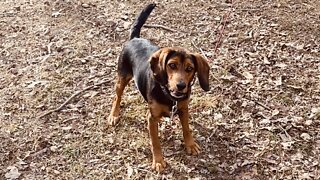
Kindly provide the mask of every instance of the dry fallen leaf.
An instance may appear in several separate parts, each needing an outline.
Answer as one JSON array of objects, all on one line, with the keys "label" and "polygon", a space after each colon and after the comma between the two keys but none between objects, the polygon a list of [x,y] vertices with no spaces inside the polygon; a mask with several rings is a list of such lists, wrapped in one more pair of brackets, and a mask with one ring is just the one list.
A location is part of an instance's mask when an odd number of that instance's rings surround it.
[{"label": "dry fallen leaf", "polygon": [[289,141],[287,142],[281,142],[281,144],[283,147],[283,149],[287,150],[291,150],[292,148],[293,143],[294,145],[294,141]]},{"label": "dry fallen leaf", "polygon": [[58,147],[56,146],[51,146],[50,149],[52,152],[56,152],[58,149]]},{"label": "dry fallen leaf", "polygon": [[127,176],[130,180],[130,178],[133,174],[133,168],[130,166],[128,166],[127,169]]},{"label": "dry fallen leaf", "polygon": [[259,55],[256,51],[256,53],[249,52],[245,52],[245,54],[246,54],[250,57],[254,58],[258,58],[259,56]]},{"label": "dry fallen leaf", "polygon": [[270,119],[266,118],[264,120],[263,118],[260,122],[259,120],[259,124],[269,124],[270,123]]},{"label": "dry fallen leaf", "polygon": [[306,141],[309,141],[311,138],[311,136],[307,133],[303,133],[299,136]]},{"label": "dry fallen leaf", "polygon": [[282,76],[278,76],[280,77],[276,77],[278,78],[274,81],[275,85],[280,86],[282,85]]},{"label": "dry fallen leaf", "polygon": [[129,29],[132,23],[130,22],[124,22],[123,25],[124,29]]},{"label": "dry fallen leaf", "polygon": [[[87,177],[93,179],[246,179],[318,179],[320,146],[319,133],[319,66],[319,17],[315,1],[268,1],[242,1],[234,4],[231,0],[221,1],[190,1],[183,3],[176,0],[161,1],[152,13],[146,23],[177,29],[173,32],[162,28],[142,27],[140,37],[149,39],[161,47],[179,46],[202,54],[207,57],[210,68],[210,91],[203,92],[197,81],[193,87],[190,105],[190,125],[193,130],[192,134],[201,147],[201,153],[198,157],[186,156],[180,121],[161,121],[160,142],[168,165],[163,173],[158,174],[151,169],[152,157],[147,119],[148,106],[132,83],[127,86],[121,103],[120,120],[116,127],[105,127],[115,92],[114,88],[117,75],[117,60],[128,37],[130,26],[136,16],[146,4],[129,1],[102,1],[82,0],[78,1],[46,0],[41,3],[8,0],[0,2],[0,105],[0,126],[3,130],[0,134],[4,157],[0,155],[0,178],[6,179],[9,171],[6,167],[15,165],[18,170],[17,179],[69,179],[75,177],[79,179]],[[104,79],[112,79],[112,81],[80,94],[59,111],[38,120],[35,116],[49,110],[57,108],[71,95]],[[39,138],[44,136],[48,143],[43,143]]]},{"label": "dry fallen leaf", "polygon": [[278,109],[274,109],[272,112],[272,117],[278,115],[280,111]]},{"label": "dry fallen leaf", "polygon": [[232,81],[230,82],[235,81],[236,77],[232,75],[224,75],[219,78],[225,81]]},{"label": "dry fallen leaf", "polygon": [[284,68],[288,66],[287,64],[283,63],[279,63],[274,65],[275,67]]},{"label": "dry fallen leaf", "polygon": [[222,117],[224,116],[220,113],[214,113],[214,119],[217,120],[224,118]]},{"label": "dry fallen leaf", "polygon": [[320,107],[312,107],[310,116],[308,117],[311,119],[319,119],[320,117]]},{"label": "dry fallen leaf", "polygon": [[311,125],[313,121],[311,120],[306,120],[304,124],[307,126],[310,126]]},{"label": "dry fallen leaf", "polygon": [[250,80],[253,79],[253,76],[250,72],[246,71],[244,73],[243,71],[243,75],[246,79]]},{"label": "dry fallen leaf", "polygon": [[21,174],[18,170],[18,168],[14,166],[9,166],[7,169],[11,170],[5,174],[5,178],[9,180],[14,180],[19,178]]},{"label": "dry fallen leaf", "polygon": [[71,130],[72,128],[72,126],[67,126],[65,127],[61,127],[62,130],[67,131]]}]

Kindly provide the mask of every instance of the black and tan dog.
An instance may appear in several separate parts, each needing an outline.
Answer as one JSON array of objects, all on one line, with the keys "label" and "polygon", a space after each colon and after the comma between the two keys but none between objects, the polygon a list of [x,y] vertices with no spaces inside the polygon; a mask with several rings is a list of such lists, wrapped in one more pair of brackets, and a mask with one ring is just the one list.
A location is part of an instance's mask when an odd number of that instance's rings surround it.
[{"label": "black and tan dog", "polygon": [[[170,116],[170,112],[178,115],[182,125],[185,145],[188,153],[195,155],[199,153],[200,148],[193,138],[189,128],[188,119],[189,119],[188,106],[192,83],[196,72],[201,88],[207,92],[209,89],[209,65],[200,54],[195,53],[191,53],[181,48],[168,48],[170,47],[161,48],[147,40],[140,38],[140,30],[151,12],[154,8],[156,4],[149,4],[137,17],[132,26],[130,35],[130,39],[124,46],[119,58],[118,67],[118,78],[115,87],[116,92],[107,124],[114,125],[118,122],[119,117],[121,97],[125,87],[129,82],[133,78],[137,87],[149,106],[150,112],[148,116],[148,127],[151,139],[151,145],[153,156],[153,160],[152,167],[159,172],[163,170],[166,165],[161,151],[160,142],[158,136],[158,124],[162,117],[166,116]],[[174,113],[172,109],[177,109]]]}]

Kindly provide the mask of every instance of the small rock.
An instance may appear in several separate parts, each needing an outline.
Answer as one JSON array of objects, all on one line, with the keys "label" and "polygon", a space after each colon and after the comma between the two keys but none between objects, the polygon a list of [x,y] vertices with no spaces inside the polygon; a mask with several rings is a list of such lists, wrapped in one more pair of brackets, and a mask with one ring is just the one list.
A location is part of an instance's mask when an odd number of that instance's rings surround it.
[{"label": "small rock", "polygon": [[56,18],[62,14],[58,11],[57,12],[53,12],[52,15],[52,17]]},{"label": "small rock", "polygon": [[215,21],[221,21],[221,18],[217,16],[217,17],[214,18]]},{"label": "small rock", "polygon": [[121,19],[126,20],[128,19],[128,16],[127,15],[123,15],[122,14]]},{"label": "small rock", "polygon": [[57,175],[59,175],[61,173],[57,170],[53,170],[53,173]]},{"label": "small rock", "polygon": [[17,75],[19,71],[18,70],[17,68],[14,68],[10,69],[11,73],[15,75]]},{"label": "small rock", "polygon": [[84,8],[89,8],[91,6],[89,4],[83,3],[82,6]]}]

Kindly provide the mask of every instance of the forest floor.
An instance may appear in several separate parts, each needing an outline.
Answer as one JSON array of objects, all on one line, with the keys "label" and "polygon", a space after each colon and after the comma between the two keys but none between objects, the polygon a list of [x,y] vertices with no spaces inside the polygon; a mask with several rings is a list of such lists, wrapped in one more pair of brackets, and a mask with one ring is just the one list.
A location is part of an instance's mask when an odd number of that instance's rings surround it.
[{"label": "forest floor", "polygon": [[[178,121],[163,120],[160,126],[160,134],[163,153],[168,166],[163,173],[158,174],[151,169],[152,159],[146,120],[147,106],[132,83],[126,90],[122,103],[121,122],[115,127],[107,127],[106,118],[110,111],[116,75],[117,58],[124,43],[128,38],[130,25],[137,14],[149,1],[145,0],[120,1],[102,0],[30,0],[0,1],[0,179],[189,179],[320,179],[320,173],[320,14],[320,2],[316,0],[279,0],[273,1],[253,0],[243,1],[219,0],[215,1],[183,0],[169,0],[158,3],[146,24],[166,26],[171,29],[144,27],[142,31],[142,37],[149,39],[161,46],[180,46],[195,52],[202,52],[208,58],[211,69],[209,92],[203,92],[197,82],[193,88],[192,99],[190,103],[190,124],[195,138],[202,150],[198,156],[188,156],[183,145],[181,126]],[[83,91],[69,101],[60,110],[39,118],[43,114],[62,105],[71,96],[79,91]],[[224,34],[219,45],[220,32]],[[87,87],[102,83],[84,91]]]}]

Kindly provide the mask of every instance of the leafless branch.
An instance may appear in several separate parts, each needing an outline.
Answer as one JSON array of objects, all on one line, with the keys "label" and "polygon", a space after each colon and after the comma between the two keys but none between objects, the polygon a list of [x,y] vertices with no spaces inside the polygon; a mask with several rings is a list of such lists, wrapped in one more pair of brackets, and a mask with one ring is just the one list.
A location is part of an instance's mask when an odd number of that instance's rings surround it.
[{"label": "leafless branch", "polygon": [[111,80],[106,80],[101,82],[87,87],[82,90],[78,91],[73,94],[63,103],[58,107],[54,109],[50,110],[43,114],[38,117],[38,119],[40,119],[54,112],[58,112],[64,108],[71,100],[80,94],[90,89],[94,88],[98,86],[102,86],[100,85],[105,84],[111,82]]},{"label": "leafless branch", "polygon": [[161,25],[155,24],[147,24],[145,25],[144,26],[144,27],[151,28],[158,28],[166,30],[172,32],[177,32],[177,30]]}]

